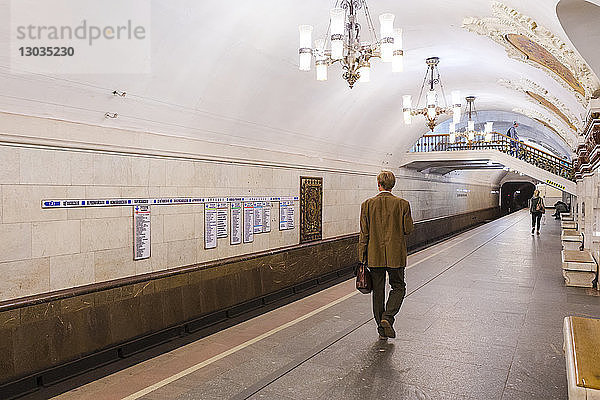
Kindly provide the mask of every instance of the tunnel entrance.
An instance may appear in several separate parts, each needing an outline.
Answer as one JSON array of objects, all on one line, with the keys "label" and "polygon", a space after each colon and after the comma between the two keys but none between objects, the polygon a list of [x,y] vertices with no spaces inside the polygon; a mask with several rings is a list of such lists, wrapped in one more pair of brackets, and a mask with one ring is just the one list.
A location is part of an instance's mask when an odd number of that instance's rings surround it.
[{"label": "tunnel entrance", "polygon": [[505,213],[510,213],[519,210],[528,206],[528,201],[533,195],[536,186],[530,182],[505,182],[501,188],[501,210]]}]

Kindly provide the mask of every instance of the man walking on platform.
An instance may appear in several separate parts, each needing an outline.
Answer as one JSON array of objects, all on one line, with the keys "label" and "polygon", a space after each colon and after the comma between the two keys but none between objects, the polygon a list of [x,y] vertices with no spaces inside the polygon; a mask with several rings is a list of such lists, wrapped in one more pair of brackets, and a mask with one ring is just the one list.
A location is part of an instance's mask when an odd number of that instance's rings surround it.
[{"label": "man walking on platform", "polygon": [[[409,202],[393,195],[391,191],[395,184],[395,175],[390,171],[382,171],[377,177],[379,194],[363,202],[361,206],[359,247],[359,261],[368,266],[372,278],[373,288],[372,298],[374,318],[378,325],[378,332],[382,340],[396,337],[393,325],[395,316],[399,311],[405,295],[405,270],[407,257],[406,238],[414,229]],[[391,288],[387,302],[385,304],[385,289],[386,271],[388,276]]]}]

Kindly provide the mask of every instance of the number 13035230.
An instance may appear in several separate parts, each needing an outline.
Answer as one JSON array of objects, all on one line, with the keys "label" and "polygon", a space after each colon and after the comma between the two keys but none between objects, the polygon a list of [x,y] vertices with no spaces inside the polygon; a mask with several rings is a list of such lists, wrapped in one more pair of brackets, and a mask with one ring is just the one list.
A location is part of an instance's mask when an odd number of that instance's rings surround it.
[{"label": "number 13035230", "polygon": [[55,56],[59,57],[64,56],[74,56],[75,50],[73,47],[56,47],[48,46],[46,47],[21,47],[18,49],[21,57],[22,56],[28,57],[31,56],[37,57],[38,56],[42,57],[47,56]]}]

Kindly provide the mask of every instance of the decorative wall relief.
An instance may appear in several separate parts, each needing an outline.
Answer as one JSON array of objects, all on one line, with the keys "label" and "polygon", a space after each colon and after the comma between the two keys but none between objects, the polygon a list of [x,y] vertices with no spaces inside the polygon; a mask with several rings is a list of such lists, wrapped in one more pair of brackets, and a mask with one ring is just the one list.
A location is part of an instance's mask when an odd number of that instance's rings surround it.
[{"label": "decorative wall relief", "polygon": [[499,2],[493,2],[492,7],[493,17],[480,18],[468,17],[463,20],[463,27],[472,32],[489,37],[505,48],[509,57],[520,60],[545,71],[564,87],[574,94],[583,107],[587,107],[593,92],[600,87],[600,83],[583,58],[549,30],[539,25],[531,18]]},{"label": "decorative wall relief", "polygon": [[300,243],[310,242],[322,239],[322,219],[323,197],[323,178],[317,177],[300,177]]}]

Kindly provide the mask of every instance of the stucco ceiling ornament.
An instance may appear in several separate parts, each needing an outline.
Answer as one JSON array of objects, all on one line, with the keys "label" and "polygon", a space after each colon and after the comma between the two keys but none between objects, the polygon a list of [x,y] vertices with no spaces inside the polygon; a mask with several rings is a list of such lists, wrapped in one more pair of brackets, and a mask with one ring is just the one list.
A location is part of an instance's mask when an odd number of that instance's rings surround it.
[{"label": "stucco ceiling ornament", "polygon": [[586,109],[593,92],[600,87],[600,83],[583,58],[568,45],[546,28],[540,26],[531,18],[499,2],[492,2],[492,17],[479,18],[473,17],[468,17],[463,20],[463,28],[475,33],[489,37],[504,47],[511,58],[519,60],[545,71],[564,87],[570,91]]},{"label": "stucco ceiling ornament", "polygon": [[582,120],[574,115],[567,106],[554,96],[550,94],[547,90],[538,84],[528,79],[523,78],[517,81],[513,81],[504,79],[499,79],[498,84],[505,87],[516,90],[526,95],[527,99],[533,103],[544,106],[547,109],[551,111],[572,130],[579,134],[583,129],[583,124]]},{"label": "stucco ceiling ornament", "polygon": [[519,108],[514,108],[512,111],[518,114],[524,115],[537,121],[544,125],[548,128],[556,133],[562,140],[568,144],[571,149],[576,148],[577,140],[577,135],[572,131],[563,129],[559,123],[554,119],[550,118],[546,115],[534,110]]}]

